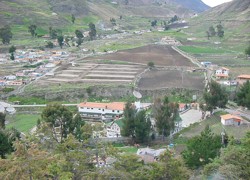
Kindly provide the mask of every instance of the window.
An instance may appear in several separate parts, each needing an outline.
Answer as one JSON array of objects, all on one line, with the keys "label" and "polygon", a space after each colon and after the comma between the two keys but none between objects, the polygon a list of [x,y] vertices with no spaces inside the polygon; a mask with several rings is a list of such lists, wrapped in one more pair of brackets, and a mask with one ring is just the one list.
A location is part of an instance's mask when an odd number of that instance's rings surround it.
[{"label": "window", "polygon": [[91,108],[92,110],[94,109],[92,108]]},{"label": "window", "polygon": [[86,108],[89,109],[91,108]]},{"label": "window", "polygon": [[111,111],[114,112],[114,110]]},{"label": "window", "polygon": [[104,111],[104,109],[101,110]]},{"label": "window", "polygon": [[118,113],[121,111],[117,110]]}]

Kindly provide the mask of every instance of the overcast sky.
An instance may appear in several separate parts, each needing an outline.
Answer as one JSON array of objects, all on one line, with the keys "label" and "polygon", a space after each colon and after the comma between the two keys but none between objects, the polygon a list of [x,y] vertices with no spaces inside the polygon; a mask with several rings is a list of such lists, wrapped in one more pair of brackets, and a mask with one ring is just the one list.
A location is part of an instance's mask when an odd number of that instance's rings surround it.
[{"label": "overcast sky", "polygon": [[216,6],[225,2],[228,2],[232,0],[202,0],[203,2],[212,7]]}]

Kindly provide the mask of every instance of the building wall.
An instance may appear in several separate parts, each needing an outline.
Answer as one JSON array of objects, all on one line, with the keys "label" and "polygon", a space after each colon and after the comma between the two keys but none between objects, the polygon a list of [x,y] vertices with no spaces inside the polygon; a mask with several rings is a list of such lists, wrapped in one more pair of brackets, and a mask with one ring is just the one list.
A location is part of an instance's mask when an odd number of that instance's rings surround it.
[{"label": "building wall", "polygon": [[115,123],[114,123],[109,127],[107,129],[107,137],[111,138],[112,137],[121,137],[121,130],[119,126]]}]

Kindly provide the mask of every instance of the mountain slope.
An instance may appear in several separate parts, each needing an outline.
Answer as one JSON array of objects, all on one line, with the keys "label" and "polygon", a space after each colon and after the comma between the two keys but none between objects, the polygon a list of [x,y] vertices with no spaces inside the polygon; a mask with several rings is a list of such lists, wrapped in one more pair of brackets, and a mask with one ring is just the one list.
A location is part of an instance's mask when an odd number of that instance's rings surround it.
[{"label": "mountain slope", "polygon": [[200,0],[172,0],[176,3],[181,5],[186,8],[194,11],[195,12],[200,13],[209,9],[210,7],[204,3]]}]

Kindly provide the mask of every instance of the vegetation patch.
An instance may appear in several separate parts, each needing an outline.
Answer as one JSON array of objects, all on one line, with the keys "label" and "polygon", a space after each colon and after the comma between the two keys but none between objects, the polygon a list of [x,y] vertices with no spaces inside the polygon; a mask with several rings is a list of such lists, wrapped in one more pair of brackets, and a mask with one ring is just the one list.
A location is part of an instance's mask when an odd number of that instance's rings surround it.
[{"label": "vegetation patch", "polygon": [[219,48],[204,47],[190,46],[179,46],[178,48],[185,52],[195,54],[211,53],[219,54],[221,53],[225,53],[232,52],[225,49]]},{"label": "vegetation patch", "polygon": [[37,123],[37,121],[40,116],[39,114],[26,114],[28,113],[22,114],[17,114],[8,117],[9,123],[7,124],[7,128],[15,127],[18,131],[25,133],[29,133],[29,132]]}]

